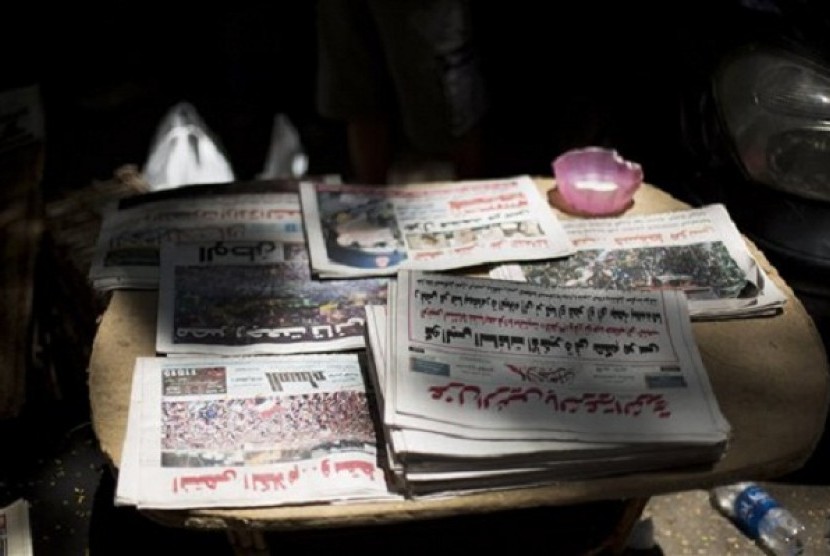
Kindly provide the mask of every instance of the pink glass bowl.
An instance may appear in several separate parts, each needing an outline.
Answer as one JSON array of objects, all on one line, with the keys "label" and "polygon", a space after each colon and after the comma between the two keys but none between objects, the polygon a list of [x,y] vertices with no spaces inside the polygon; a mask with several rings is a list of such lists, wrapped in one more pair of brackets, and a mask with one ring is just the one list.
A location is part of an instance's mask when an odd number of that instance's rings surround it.
[{"label": "pink glass bowl", "polygon": [[639,164],[624,160],[615,150],[598,147],[589,147],[568,151],[556,158],[552,164],[557,189],[562,201],[571,212],[599,216],[620,214],[632,205],[634,194],[643,182],[643,171]]}]

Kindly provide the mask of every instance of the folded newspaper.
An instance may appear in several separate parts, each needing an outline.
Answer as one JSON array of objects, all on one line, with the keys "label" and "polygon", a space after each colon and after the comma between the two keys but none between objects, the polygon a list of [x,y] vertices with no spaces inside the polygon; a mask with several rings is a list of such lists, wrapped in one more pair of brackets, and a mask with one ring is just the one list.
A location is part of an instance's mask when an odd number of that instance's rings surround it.
[{"label": "folded newspaper", "polygon": [[372,500],[401,499],[391,491],[380,461],[375,425],[358,354],[339,354],[232,357],[141,357],[136,360],[129,414],[116,491],[116,504],[149,508],[248,507]]},{"label": "folded newspaper", "polygon": [[243,240],[262,237],[289,242],[304,241],[297,182],[293,180],[265,180],[215,185],[196,185],[142,195],[110,204],[105,210],[90,269],[89,277],[95,289],[104,290],[124,288],[137,289],[157,289],[159,279],[160,247],[163,242]]},{"label": "folded newspaper", "polygon": [[679,289],[687,295],[691,317],[696,319],[769,315],[779,313],[787,298],[756,261],[723,205],[715,204],[698,208],[661,213],[607,219],[576,219],[563,221],[563,227],[578,251],[569,257],[545,261],[534,261],[498,266],[489,271],[491,277],[556,287],[588,287],[622,291],[639,290]]},{"label": "folded newspaper", "polygon": [[568,255],[574,250],[558,219],[532,180],[527,175],[513,178],[482,181],[468,181],[376,187],[361,185],[301,182],[300,193],[313,273],[320,277],[370,276],[393,275],[400,268],[427,270],[450,270],[500,262],[545,259]]},{"label": "folded newspaper", "polygon": [[399,488],[411,495],[438,495],[683,466],[712,464],[723,455],[731,429],[719,408],[693,337],[685,296],[677,290],[622,292],[594,289],[562,289],[490,279],[401,270],[390,284],[389,305],[367,309],[368,344],[390,466]]}]

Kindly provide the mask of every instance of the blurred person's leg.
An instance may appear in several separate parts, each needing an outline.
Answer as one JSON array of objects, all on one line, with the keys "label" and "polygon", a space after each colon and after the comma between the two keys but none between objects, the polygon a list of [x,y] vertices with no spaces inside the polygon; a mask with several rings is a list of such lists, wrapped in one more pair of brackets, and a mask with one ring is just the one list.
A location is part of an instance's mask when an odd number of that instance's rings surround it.
[{"label": "blurred person's leg", "polygon": [[394,157],[392,135],[392,127],[388,118],[382,115],[357,117],[350,119],[347,123],[347,137],[349,154],[355,181],[368,184],[386,184]]},{"label": "blurred person's leg", "polygon": [[345,122],[352,175],[346,177],[362,183],[386,183],[394,152],[393,141],[395,137],[392,118],[395,111],[394,92],[388,76],[383,46],[378,35],[374,18],[366,2],[359,0],[319,0],[317,4],[318,70],[317,107],[322,116]]},{"label": "blurred person's leg", "polygon": [[462,136],[458,138],[450,153],[450,158],[455,171],[455,178],[461,180],[474,179],[484,177],[485,168],[483,151],[484,147],[482,125],[479,123],[469,130]]},{"label": "blurred person's leg", "polygon": [[401,121],[406,137],[414,148],[425,154],[449,158],[458,180],[481,177],[483,170],[482,147],[482,121],[487,109],[487,97],[473,34],[470,4],[467,0],[370,0],[369,5],[375,18],[394,85]]},{"label": "blurred person's leg", "polygon": [[322,116],[346,121],[352,170],[356,180],[368,183],[386,183],[395,154],[398,125],[402,127],[405,137],[415,149],[429,156],[448,157],[453,164],[457,179],[474,178],[482,174],[482,144],[481,121],[488,106],[477,54],[473,40],[469,3],[464,0],[398,0],[394,1],[321,0],[318,4],[319,73],[318,80],[318,108]]}]

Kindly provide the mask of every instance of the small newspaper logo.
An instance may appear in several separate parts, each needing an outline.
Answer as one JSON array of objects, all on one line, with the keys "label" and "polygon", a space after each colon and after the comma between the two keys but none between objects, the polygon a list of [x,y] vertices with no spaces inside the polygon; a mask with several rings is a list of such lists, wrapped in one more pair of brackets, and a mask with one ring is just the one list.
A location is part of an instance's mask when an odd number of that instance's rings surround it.
[{"label": "small newspaper logo", "polygon": [[325,381],[325,374],[321,371],[303,371],[297,372],[291,371],[266,372],[266,376],[273,392],[283,392],[283,383],[302,382],[306,382],[314,388],[318,388],[317,381]]}]

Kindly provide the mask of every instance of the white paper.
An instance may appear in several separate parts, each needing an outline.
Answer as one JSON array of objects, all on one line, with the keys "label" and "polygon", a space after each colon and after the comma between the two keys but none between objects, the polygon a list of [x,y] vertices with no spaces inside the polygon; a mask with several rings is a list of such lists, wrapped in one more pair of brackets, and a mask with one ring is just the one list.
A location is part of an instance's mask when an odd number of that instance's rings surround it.
[{"label": "white paper", "polygon": [[564,220],[563,227],[578,251],[569,257],[555,260],[502,265],[491,270],[490,277],[557,287],[587,287],[617,290],[651,290],[667,288],[680,289],[688,296],[690,316],[697,319],[763,315],[777,313],[787,298],[754,259],[723,205],[716,204],[699,208],[662,213],[614,218]]},{"label": "white paper", "polygon": [[304,241],[297,193],[240,193],[170,198],[143,203],[120,209],[118,204],[110,205],[105,211],[92,262],[89,277],[96,289],[105,290],[120,288],[157,289],[159,277],[159,246],[166,241],[218,241],[237,240],[274,234],[275,229],[279,229],[279,238],[284,241]]},{"label": "white paper", "polygon": [[299,186],[313,272],[322,277],[383,275],[394,275],[397,269],[447,270],[497,262],[544,259],[563,256],[573,252],[573,247],[555,214],[529,176],[515,178],[435,184],[416,184],[379,187],[373,186],[304,182]]},{"label": "white paper", "polygon": [[138,358],[136,362],[130,411],[116,493],[116,504],[150,508],[249,507],[375,499],[399,499],[389,488],[383,471],[378,465],[377,441],[357,354],[290,355],[231,358]]},{"label": "white paper", "polygon": [[422,421],[432,422],[437,429],[482,438],[538,438],[616,442],[695,441],[716,443],[725,441],[729,426],[719,411],[692,333],[684,296],[678,291],[636,292],[610,292],[603,290],[554,289],[494,280],[403,271],[398,274],[394,371],[389,374],[385,421],[392,426]]},{"label": "white paper", "polygon": [[380,408],[389,468],[401,490],[414,497],[450,495],[668,468],[712,464],[724,454],[731,429],[719,408],[695,344],[684,295],[678,291],[625,292],[544,287],[485,278],[473,278],[415,271],[401,271],[389,285],[389,305],[366,307],[370,372]]}]

